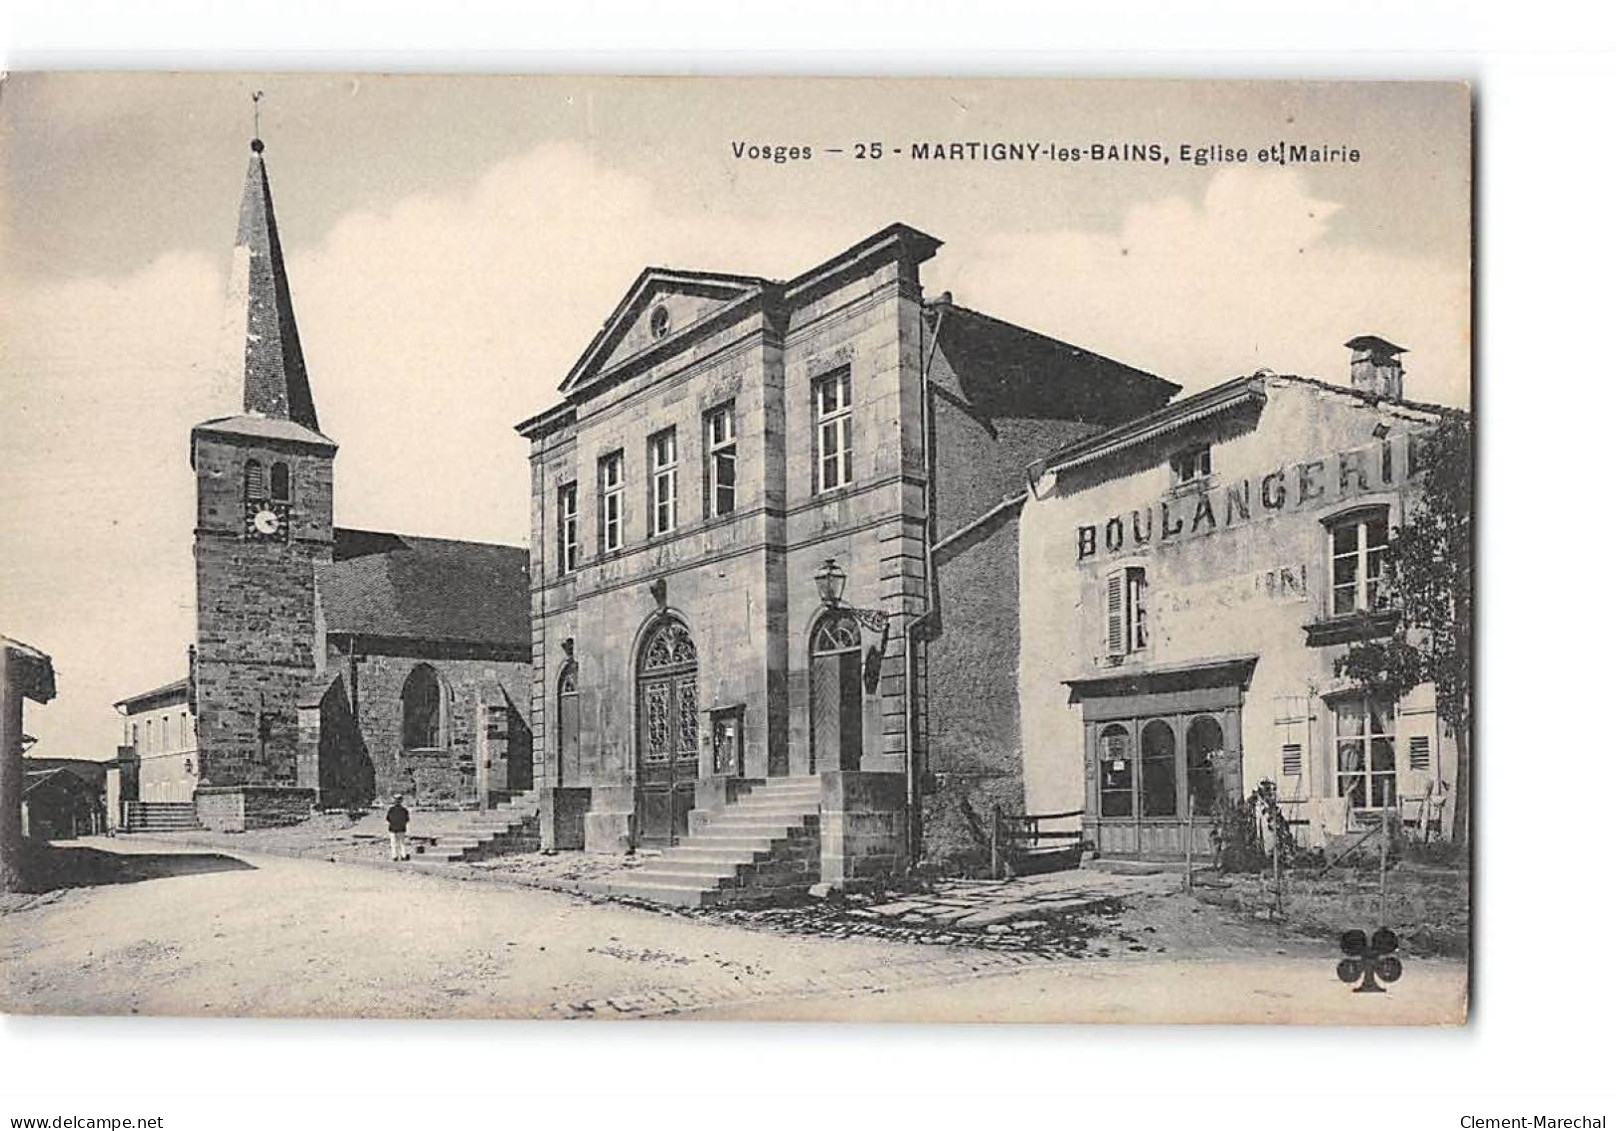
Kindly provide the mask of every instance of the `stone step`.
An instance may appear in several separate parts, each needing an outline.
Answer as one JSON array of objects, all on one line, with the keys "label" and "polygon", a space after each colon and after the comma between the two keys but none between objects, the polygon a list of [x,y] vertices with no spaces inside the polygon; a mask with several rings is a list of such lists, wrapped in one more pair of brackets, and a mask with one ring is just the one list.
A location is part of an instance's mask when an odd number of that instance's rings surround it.
[{"label": "stone step", "polygon": [[766,836],[749,835],[719,835],[703,833],[681,843],[678,848],[698,848],[704,850],[723,851],[746,850],[757,852],[768,852],[772,846],[772,839]]},{"label": "stone step", "polygon": [[687,843],[676,848],[665,854],[661,859],[670,862],[700,862],[710,864],[737,864],[754,863],[760,858],[767,856],[767,850],[734,850],[710,847],[703,844]]},{"label": "stone step", "polygon": [[717,815],[745,814],[749,816],[767,816],[800,817],[818,815],[818,805],[801,805],[785,803],[773,800],[764,800],[753,804],[737,803],[719,811]]},{"label": "stone step", "polygon": [[806,835],[807,829],[800,819],[796,823],[767,821],[751,821],[732,818],[728,818],[710,823],[699,833],[688,839],[683,843],[699,842],[711,837],[740,837],[747,836],[781,840]]},{"label": "stone step", "polygon": [[736,875],[740,869],[754,866],[757,862],[754,858],[718,860],[665,858],[655,864],[646,866],[635,874],[640,875],[651,873],[675,873],[683,875],[719,876],[726,877]]}]

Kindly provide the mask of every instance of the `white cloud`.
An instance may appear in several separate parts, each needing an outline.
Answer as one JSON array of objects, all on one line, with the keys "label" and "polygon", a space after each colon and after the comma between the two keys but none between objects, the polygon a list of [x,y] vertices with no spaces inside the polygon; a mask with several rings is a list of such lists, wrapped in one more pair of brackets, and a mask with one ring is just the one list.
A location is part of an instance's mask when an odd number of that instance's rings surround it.
[{"label": "white cloud", "polygon": [[933,285],[952,287],[964,302],[1179,381],[1192,390],[1259,367],[1346,381],[1348,337],[1376,333],[1409,348],[1407,396],[1465,407],[1469,401],[1469,275],[1425,259],[1331,242],[1330,221],[1341,206],[1311,196],[1297,171],[1230,169],[1214,175],[1199,205],[1175,198],[1137,203],[1116,232],[1096,233],[1073,229],[992,236],[947,248]]}]

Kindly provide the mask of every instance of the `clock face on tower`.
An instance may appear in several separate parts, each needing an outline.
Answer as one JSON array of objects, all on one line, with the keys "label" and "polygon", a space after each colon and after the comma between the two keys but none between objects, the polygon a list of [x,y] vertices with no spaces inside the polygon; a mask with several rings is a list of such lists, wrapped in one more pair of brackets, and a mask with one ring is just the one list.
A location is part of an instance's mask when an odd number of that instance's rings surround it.
[{"label": "clock face on tower", "polygon": [[285,541],[288,534],[289,506],[283,502],[254,501],[248,504],[246,519],[246,533],[249,538],[257,540],[274,540]]}]

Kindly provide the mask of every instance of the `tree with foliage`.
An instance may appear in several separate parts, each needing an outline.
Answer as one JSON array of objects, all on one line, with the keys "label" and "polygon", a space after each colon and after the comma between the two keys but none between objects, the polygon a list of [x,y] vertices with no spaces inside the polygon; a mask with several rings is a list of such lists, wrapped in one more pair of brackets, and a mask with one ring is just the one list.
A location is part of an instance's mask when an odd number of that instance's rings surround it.
[{"label": "tree with foliage", "polygon": [[1381,586],[1397,619],[1389,636],[1373,633],[1367,616],[1364,636],[1336,661],[1336,675],[1348,677],[1375,693],[1396,700],[1427,681],[1435,685],[1437,714],[1455,736],[1457,756],[1453,785],[1453,836],[1458,843],[1468,839],[1472,689],[1472,568],[1473,466],[1470,422],[1467,416],[1456,413],[1444,416],[1436,427],[1413,438],[1411,449],[1421,487],[1401,526],[1390,534],[1382,565]]}]

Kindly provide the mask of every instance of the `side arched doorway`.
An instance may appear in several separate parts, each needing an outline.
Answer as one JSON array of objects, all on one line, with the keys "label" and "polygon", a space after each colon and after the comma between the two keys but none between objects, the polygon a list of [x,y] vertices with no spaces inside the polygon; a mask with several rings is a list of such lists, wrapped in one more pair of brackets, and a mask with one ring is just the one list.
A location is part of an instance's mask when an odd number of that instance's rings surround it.
[{"label": "side arched doorway", "polygon": [[651,629],[640,651],[636,669],[636,694],[638,709],[636,772],[636,812],[640,844],[672,844],[688,830],[688,815],[694,803],[694,786],[699,775],[698,734],[697,651],[685,625],[668,617]]},{"label": "side arched doorway", "polygon": [[812,769],[816,772],[834,769],[858,770],[863,755],[863,682],[860,626],[854,615],[844,610],[830,610],[818,621],[810,635],[810,719]]}]

